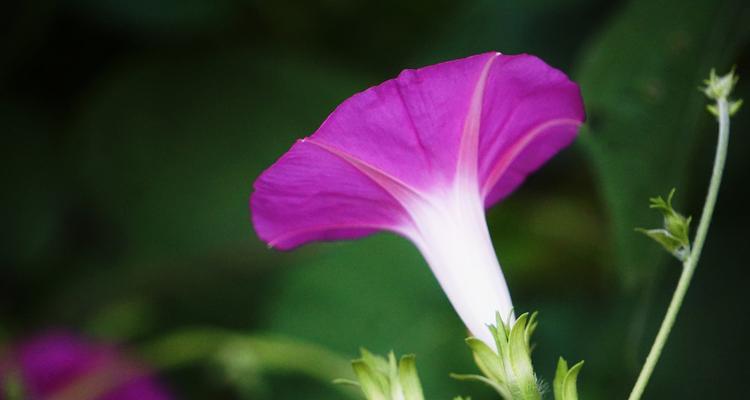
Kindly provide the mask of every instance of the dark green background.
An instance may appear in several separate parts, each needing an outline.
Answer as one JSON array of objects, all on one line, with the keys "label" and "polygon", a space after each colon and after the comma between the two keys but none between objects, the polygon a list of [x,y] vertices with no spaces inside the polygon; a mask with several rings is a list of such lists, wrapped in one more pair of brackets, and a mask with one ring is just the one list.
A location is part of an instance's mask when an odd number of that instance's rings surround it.
[{"label": "dark green background", "polygon": [[[9,342],[49,328],[64,328],[104,340],[120,341],[155,364],[177,397],[188,399],[333,399],[347,396],[294,366],[305,365],[325,381],[340,374],[342,361],[323,362],[280,345],[240,347],[242,351],[215,350],[208,328],[245,336],[276,335],[324,347],[346,359],[355,356],[360,345],[377,352],[415,352],[428,398],[438,400],[469,393],[477,400],[494,398],[487,389],[448,378],[448,373],[474,371],[463,337],[466,333],[416,250],[405,240],[385,233],[357,242],[311,245],[287,254],[267,250],[252,232],[247,205],[253,179],[300,137],[310,134],[336,105],[355,92],[394,76],[401,70],[490,50],[532,53],[570,74],[582,86],[589,119],[580,139],[527,181],[511,198],[489,211],[489,227],[518,309],[541,311],[533,362],[549,383],[558,356],[587,361],[578,383],[583,399],[625,398],[654,335],[679,273],[679,265],[632,228],[659,226],[660,217],[647,209],[647,197],[678,188],[677,207],[697,218],[707,184],[717,130],[697,87],[713,65],[721,72],[736,64],[741,80],[736,95],[750,101],[750,6],[741,0],[523,1],[344,1],[192,0],[188,1],[30,0],[15,3],[0,16],[0,112],[2,196],[0,202],[0,342]],[[734,118],[726,176],[703,257],[675,329],[644,398],[743,398],[750,377],[747,298],[748,211],[745,186],[750,182],[750,110],[744,109]],[[188,332],[183,346],[171,351],[153,351],[178,332]]]}]

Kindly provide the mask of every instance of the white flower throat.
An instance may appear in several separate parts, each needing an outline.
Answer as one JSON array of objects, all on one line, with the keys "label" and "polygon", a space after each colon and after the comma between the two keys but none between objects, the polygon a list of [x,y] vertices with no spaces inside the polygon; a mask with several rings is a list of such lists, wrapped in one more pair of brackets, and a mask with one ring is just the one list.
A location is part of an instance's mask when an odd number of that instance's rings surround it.
[{"label": "white flower throat", "polygon": [[503,319],[508,318],[513,308],[509,290],[493,248],[486,222],[482,201],[477,190],[466,190],[458,184],[444,193],[431,196],[425,200],[412,203],[407,207],[413,221],[415,229],[407,234],[420,250],[456,311],[472,334],[492,347],[495,343],[486,325],[495,324],[495,315],[499,312]]}]

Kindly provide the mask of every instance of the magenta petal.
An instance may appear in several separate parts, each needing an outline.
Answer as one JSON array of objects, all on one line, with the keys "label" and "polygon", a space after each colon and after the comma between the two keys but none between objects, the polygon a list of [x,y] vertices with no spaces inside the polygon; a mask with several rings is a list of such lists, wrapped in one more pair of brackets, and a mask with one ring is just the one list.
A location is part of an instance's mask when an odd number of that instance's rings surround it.
[{"label": "magenta petal", "polygon": [[[32,399],[79,398],[82,392],[87,400],[166,400],[172,398],[165,389],[156,381],[147,368],[130,359],[115,347],[107,344],[94,343],[64,332],[52,332],[31,338],[11,348],[0,362],[0,383],[4,382],[4,375],[10,370],[20,374],[26,394]],[[0,390],[0,400],[4,397]]]},{"label": "magenta petal", "polygon": [[578,128],[585,118],[583,104],[578,86],[567,78],[562,72],[550,67],[534,56],[519,55],[515,56],[501,56],[496,59],[491,68],[484,93],[480,129],[479,156],[479,177],[481,192],[487,208],[509,194],[531,173],[564,147],[570,144],[577,134]]},{"label": "magenta petal", "polygon": [[298,143],[256,181],[251,201],[254,226],[260,237],[272,247],[288,249],[312,240],[331,240],[360,237],[379,230],[404,231],[410,223],[404,204],[437,186],[449,186],[454,178],[465,116],[481,70],[495,54],[490,53],[415,70],[406,70],[394,79],[355,95],[341,104],[309,139]]},{"label": "magenta petal", "polygon": [[310,241],[355,238],[380,230],[391,230],[406,236],[419,248],[449,299],[471,333],[493,347],[495,342],[485,326],[495,322],[496,313],[513,320],[511,295],[494,252],[483,210],[512,192],[531,173],[573,140],[585,116],[579,89],[564,74],[530,55],[504,56],[493,52],[413,70],[406,70],[396,78],[357,94],[342,103],[310,138],[302,140],[257,179],[251,201],[253,221],[259,236],[271,246],[288,249]]},{"label": "magenta petal", "polygon": [[18,362],[23,372],[24,382],[28,390],[39,396],[46,396],[56,392],[82,376],[111,363],[115,357],[114,352],[108,350],[104,351],[92,351],[91,345],[70,334],[56,332],[36,337],[20,345],[16,351],[18,356]]},{"label": "magenta petal", "polygon": [[496,57],[496,53],[486,53],[479,55],[413,70],[405,70],[397,77],[353,96],[340,105],[314,134],[314,138],[346,151],[355,157],[384,171],[416,189],[425,192],[430,192],[435,185],[451,184],[455,175],[461,137],[467,113],[482,71],[489,61]]},{"label": "magenta petal", "polygon": [[272,247],[288,249],[310,241],[356,238],[381,230],[391,230],[412,237],[414,226],[410,206],[421,199],[449,191],[465,178],[461,190],[478,191],[486,207],[508,195],[533,171],[573,140],[584,117],[583,105],[578,87],[561,72],[530,55],[506,56],[494,52],[479,55],[413,70],[406,70],[397,77],[355,95],[343,102],[310,138],[299,142],[256,181],[251,201],[253,220],[258,235]]},{"label": "magenta petal", "polygon": [[253,223],[260,237],[271,246],[282,249],[289,249],[312,240],[331,240],[360,237],[384,229],[396,230],[404,223],[406,215],[402,207],[388,190],[390,180],[382,173],[380,183],[363,171],[378,174],[374,169],[366,170],[367,166],[331,147],[318,145],[312,140],[298,141],[281,159],[261,175],[255,183],[251,203]]}]

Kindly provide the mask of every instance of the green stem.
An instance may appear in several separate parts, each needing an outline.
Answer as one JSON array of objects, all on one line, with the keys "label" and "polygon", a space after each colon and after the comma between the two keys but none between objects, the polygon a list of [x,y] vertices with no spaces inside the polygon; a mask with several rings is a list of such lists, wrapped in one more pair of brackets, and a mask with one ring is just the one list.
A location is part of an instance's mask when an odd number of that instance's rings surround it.
[{"label": "green stem", "polygon": [[657,363],[683,301],[701,254],[702,249],[705,241],[715,205],[720,185],[726,157],[729,135],[729,107],[726,98],[721,98],[716,101],[719,114],[719,136],[710,184],[696,234],[692,251],[683,263],[683,270],[663,321],[642,369],[631,393],[628,399],[633,400],[640,399]]}]

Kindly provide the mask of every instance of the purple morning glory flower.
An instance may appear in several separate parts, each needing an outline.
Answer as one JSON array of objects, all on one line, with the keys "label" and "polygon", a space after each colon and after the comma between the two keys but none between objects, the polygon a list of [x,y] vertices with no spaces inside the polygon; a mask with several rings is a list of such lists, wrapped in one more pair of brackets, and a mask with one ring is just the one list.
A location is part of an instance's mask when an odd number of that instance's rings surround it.
[{"label": "purple morning glory flower", "polygon": [[[54,332],[34,337],[15,346],[0,357],[0,388],[5,384],[10,384],[9,379],[19,378],[26,400],[167,400],[171,399],[166,390],[153,378],[145,367],[126,357],[112,345],[93,343],[68,333]],[[3,390],[0,390],[0,400],[3,400]]]},{"label": "purple morning glory flower", "polygon": [[503,55],[493,52],[403,72],[397,77],[355,95],[340,104],[313,135],[300,140],[256,180],[251,198],[252,221],[259,236],[273,248],[290,249],[310,241],[352,239],[384,230],[394,232],[411,240],[422,253],[459,315],[473,334],[488,343],[494,343],[485,325],[495,323],[495,314],[511,315],[511,297],[491,243],[485,219],[485,210],[514,191],[528,175],[573,141],[585,116],[579,88],[562,73],[532,55]]}]

